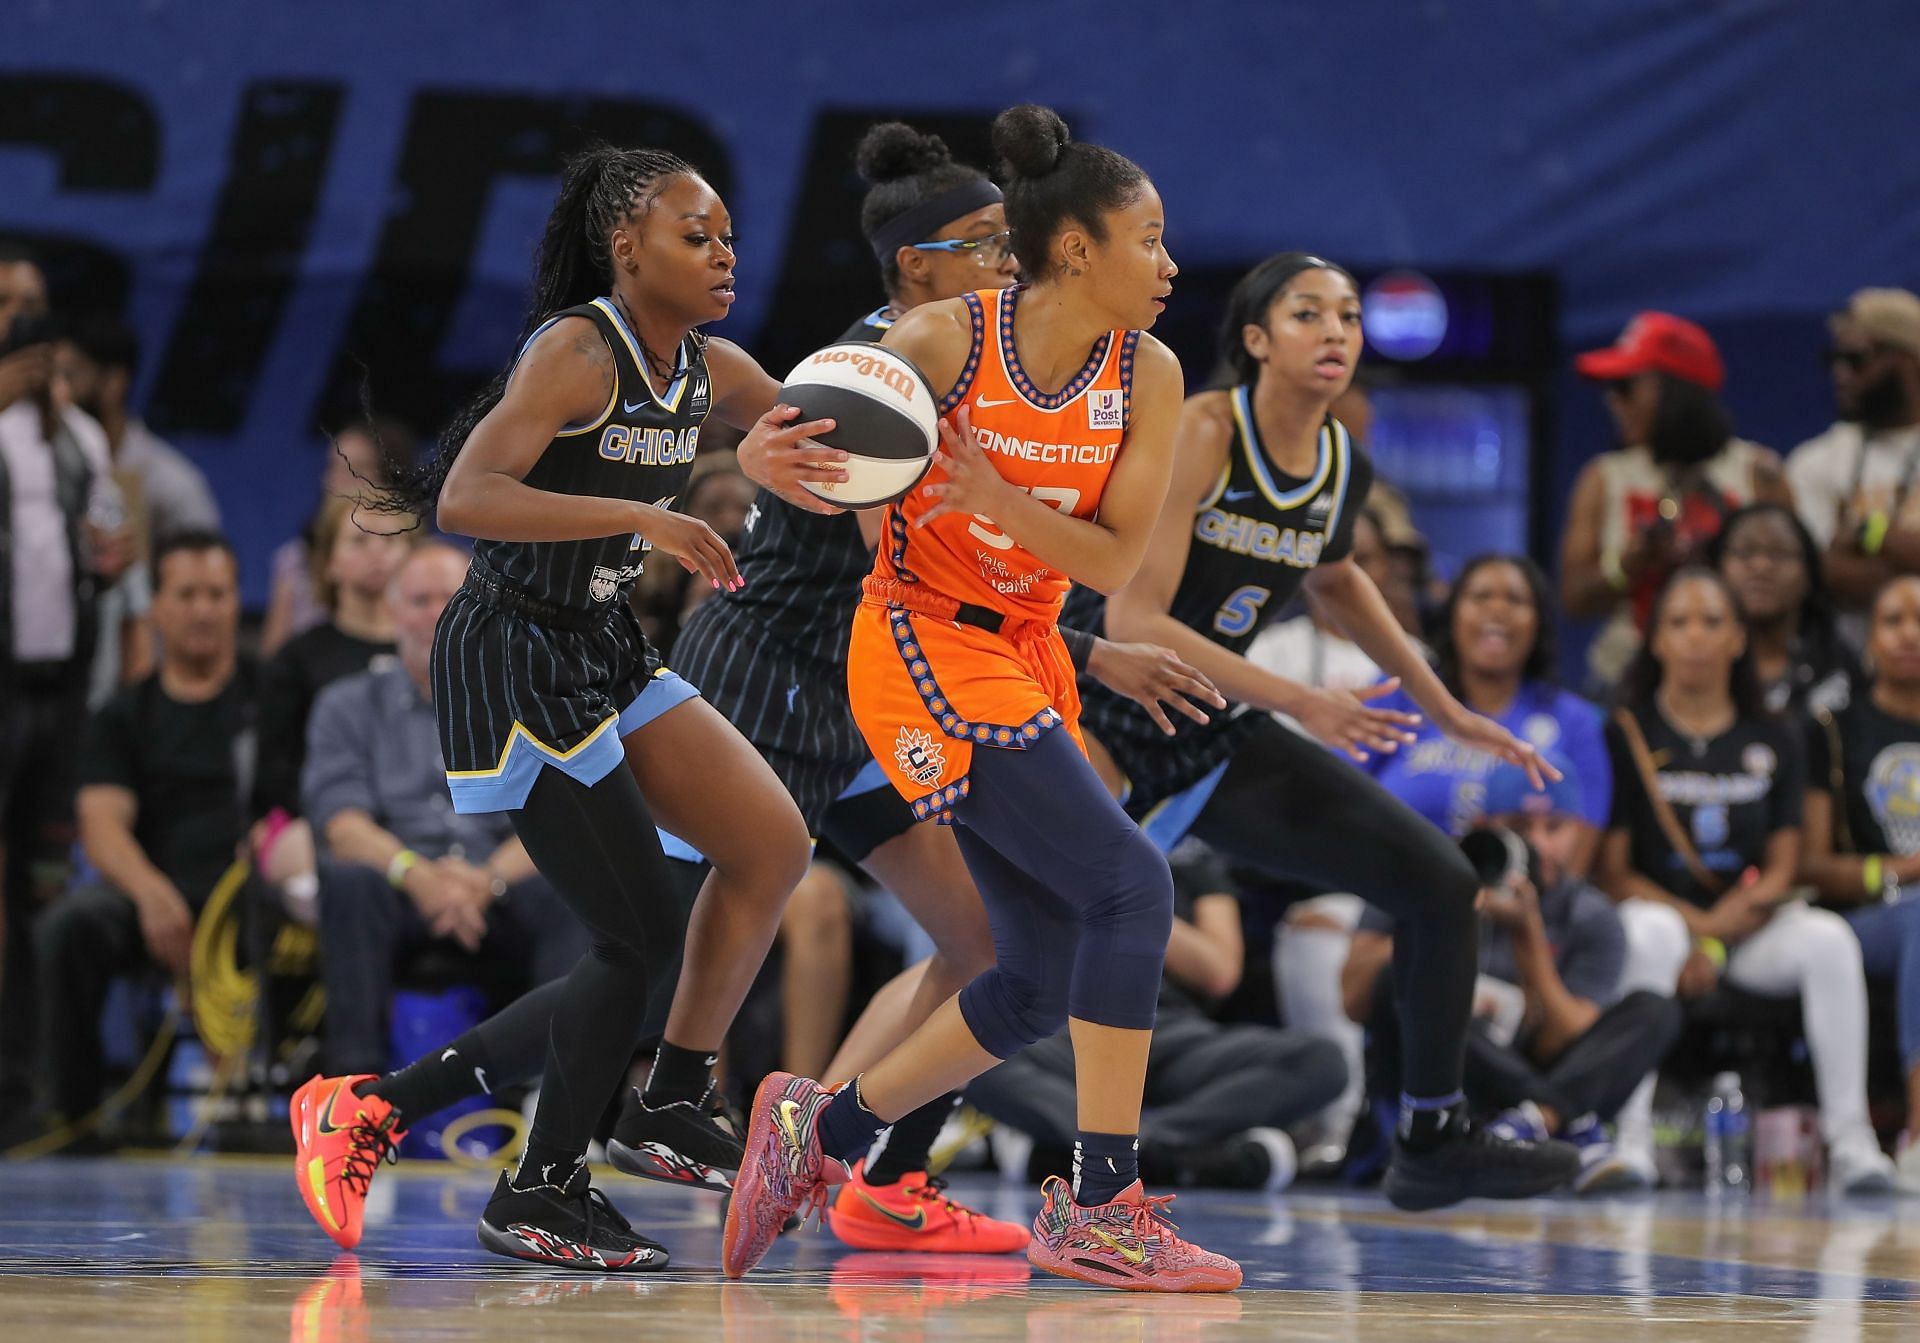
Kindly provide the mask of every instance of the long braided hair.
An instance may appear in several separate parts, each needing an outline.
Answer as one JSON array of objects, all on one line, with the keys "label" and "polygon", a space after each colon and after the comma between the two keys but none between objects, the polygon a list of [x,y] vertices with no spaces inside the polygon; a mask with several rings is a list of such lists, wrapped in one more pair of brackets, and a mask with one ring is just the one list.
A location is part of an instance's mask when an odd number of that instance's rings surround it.
[{"label": "long braided hair", "polygon": [[[595,143],[567,161],[558,197],[537,250],[532,299],[519,338],[523,344],[550,316],[606,293],[613,281],[610,247],[611,231],[631,215],[648,211],[672,177],[697,174],[696,168],[669,152],[652,149],[621,149]],[[448,471],[474,427],[501,401],[512,366],[501,371],[443,432],[433,459],[398,470],[389,487],[374,491],[362,506],[369,511],[431,517]]]}]

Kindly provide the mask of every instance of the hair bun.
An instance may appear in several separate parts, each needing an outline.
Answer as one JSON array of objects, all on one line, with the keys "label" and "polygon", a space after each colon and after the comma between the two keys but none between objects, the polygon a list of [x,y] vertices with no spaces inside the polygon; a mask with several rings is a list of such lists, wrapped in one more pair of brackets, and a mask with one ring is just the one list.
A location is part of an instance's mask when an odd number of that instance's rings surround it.
[{"label": "hair bun", "polygon": [[1025,104],[1006,109],[996,118],[992,127],[993,146],[1013,175],[1026,178],[1041,177],[1053,171],[1065,146],[1070,142],[1069,128],[1062,118],[1049,107],[1033,104]]},{"label": "hair bun", "polygon": [[856,166],[862,178],[872,186],[911,177],[954,161],[949,148],[939,135],[923,133],[904,123],[895,121],[874,125],[863,136],[855,152]]}]

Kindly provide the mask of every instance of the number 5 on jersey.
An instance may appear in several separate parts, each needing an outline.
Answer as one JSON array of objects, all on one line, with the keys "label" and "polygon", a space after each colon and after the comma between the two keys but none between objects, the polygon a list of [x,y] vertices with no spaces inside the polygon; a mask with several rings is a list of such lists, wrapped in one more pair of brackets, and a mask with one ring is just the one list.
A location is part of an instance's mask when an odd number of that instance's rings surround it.
[{"label": "number 5 on jersey", "polygon": [[1263,607],[1272,596],[1270,588],[1256,585],[1246,585],[1235,590],[1222,604],[1213,620],[1214,629],[1227,636],[1236,637],[1245,634],[1253,628]]}]

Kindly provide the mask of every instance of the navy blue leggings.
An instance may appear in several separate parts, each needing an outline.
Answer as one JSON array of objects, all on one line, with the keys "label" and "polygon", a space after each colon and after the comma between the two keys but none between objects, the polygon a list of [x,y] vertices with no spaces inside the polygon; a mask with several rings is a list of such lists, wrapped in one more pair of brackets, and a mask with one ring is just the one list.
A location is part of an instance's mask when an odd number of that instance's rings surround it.
[{"label": "navy blue leggings", "polygon": [[1172,918],[1173,892],[1167,861],[1112,798],[1069,733],[1055,729],[1024,751],[977,747],[972,756],[970,795],[955,809],[957,841],[989,915],[997,963],[961,990],[959,1009],[982,1048],[1002,1059],[1061,1030],[1069,1016],[1101,1026],[1151,1030]]}]

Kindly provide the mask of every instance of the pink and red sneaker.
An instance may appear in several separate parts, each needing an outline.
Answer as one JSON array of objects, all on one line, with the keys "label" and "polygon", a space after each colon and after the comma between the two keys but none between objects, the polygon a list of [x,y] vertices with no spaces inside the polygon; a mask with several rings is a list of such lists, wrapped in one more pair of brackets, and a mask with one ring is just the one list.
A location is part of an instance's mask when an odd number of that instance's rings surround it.
[{"label": "pink and red sneaker", "polygon": [[1078,1206],[1066,1181],[1052,1176],[1042,1185],[1043,1206],[1034,1223],[1027,1256],[1033,1265],[1054,1274],[1123,1290],[1196,1293],[1230,1292],[1240,1286],[1243,1276],[1238,1263],[1183,1240],[1163,1210],[1173,1196],[1147,1196],[1137,1180],[1108,1203],[1092,1207]]}]

